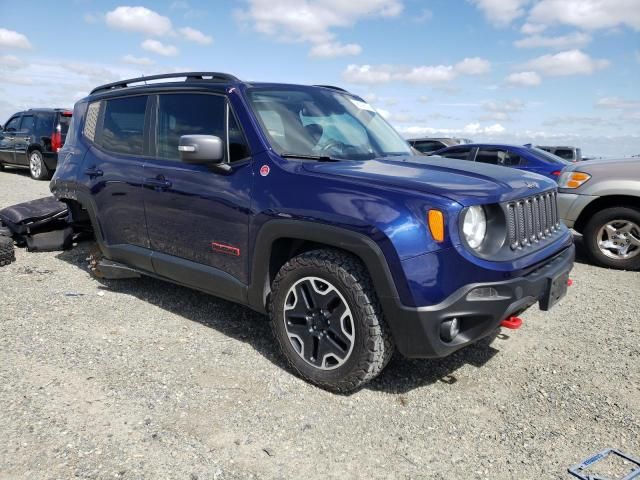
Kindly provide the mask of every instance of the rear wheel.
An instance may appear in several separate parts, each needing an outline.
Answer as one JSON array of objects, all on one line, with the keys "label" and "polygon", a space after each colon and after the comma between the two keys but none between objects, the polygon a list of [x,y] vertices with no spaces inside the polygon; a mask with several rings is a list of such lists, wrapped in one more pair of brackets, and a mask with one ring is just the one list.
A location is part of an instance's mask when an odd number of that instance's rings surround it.
[{"label": "rear wheel", "polygon": [[586,249],[591,259],[597,264],[608,267],[631,270],[640,268],[640,211],[634,208],[626,207],[612,207],[600,211],[594,214],[585,226],[583,233]]},{"label": "rear wheel", "polygon": [[293,368],[305,379],[323,388],[338,392],[348,392],[356,389],[377,376],[387,364],[393,352],[393,344],[376,295],[367,271],[358,259],[337,250],[315,250],[300,255],[291,259],[282,267],[273,283],[270,311],[272,329],[283,353]]},{"label": "rear wheel", "polygon": [[44,162],[42,153],[38,150],[34,150],[29,153],[29,168],[32,178],[36,180],[45,180],[49,178],[49,171],[46,166]]}]

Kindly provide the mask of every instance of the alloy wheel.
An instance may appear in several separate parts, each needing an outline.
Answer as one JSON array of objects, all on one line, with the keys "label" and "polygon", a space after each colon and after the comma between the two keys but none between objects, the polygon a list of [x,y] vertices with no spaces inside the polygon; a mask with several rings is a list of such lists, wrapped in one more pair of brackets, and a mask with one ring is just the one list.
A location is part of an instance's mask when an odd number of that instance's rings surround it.
[{"label": "alloy wheel", "polygon": [[345,299],[335,286],[323,279],[316,277],[304,277],[296,282],[289,290],[285,298],[284,307],[284,317],[285,327],[290,343],[299,356],[312,366],[324,370],[331,370],[339,367],[347,361],[353,350],[355,337],[354,320],[350,309]]},{"label": "alloy wheel", "polygon": [[31,173],[34,178],[40,178],[42,171],[42,160],[40,156],[37,152],[32,152],[30,156],[30,169]]},{"label": "alloy wheel", "polygon": [[624,260],[635,257],[640,254],[640,227],[633,221],[619,219],[610,221],[599,229],[597,236],[597,243],[599,248],[603,255],[616,260]]}]

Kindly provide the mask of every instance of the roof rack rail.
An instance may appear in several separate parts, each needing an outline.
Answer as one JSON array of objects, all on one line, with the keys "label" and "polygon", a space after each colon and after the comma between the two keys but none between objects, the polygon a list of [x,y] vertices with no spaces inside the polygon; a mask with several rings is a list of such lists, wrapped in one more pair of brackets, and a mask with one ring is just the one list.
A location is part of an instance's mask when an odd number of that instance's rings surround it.
[{"label": "roof rack rail", "polygon": [[152,80],[176,78],[186,77],[186,81],[198,80],[228,82],[234,82],[241,81],[236,77],[227,73],[215,72],[178,72],[176,73],[154,75],[123,80],[99,86],[93,89],[90,94],[122,88],[126,88],[130,85],[128,84],[145,82]]},{"label": "roof rack rail", "polygon": [[318,87],[330,89],[339,91],[347,93],[351,93],[347,91],[347,90],[340,87],[329,85],[314,85],[312,86]]}]

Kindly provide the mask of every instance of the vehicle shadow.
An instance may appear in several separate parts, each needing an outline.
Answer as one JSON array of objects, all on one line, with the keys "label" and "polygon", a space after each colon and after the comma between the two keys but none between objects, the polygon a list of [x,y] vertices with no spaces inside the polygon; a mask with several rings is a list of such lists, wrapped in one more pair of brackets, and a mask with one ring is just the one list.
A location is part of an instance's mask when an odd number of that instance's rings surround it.
[{"label": "vehicle shadow", "polygon": [[[207,294],[152,278],[144,276],[138,279],[126,279],[118,280],[96,279],[105,290],[135,297],[174,314],[214,329],[232,339],[241,341],[250,345],[260,354],[277,366],[295,375],[276,345],[271,332],[267,317],[248,308]],[[439,382],[453,384],[458,381],[453,372],[467,364],[480,367],[487,363],[498,351],[489,345],[498,335],[497,330],[493,335],[446,358],[434,360],[409,360],[396,353],[382,374],[363,388],[395,394],[402,394],[417,388]],[[82,242],[71,250],[60,252],[56,258],[74,265],[90,274],[87,259],[94,242]],[[505,334],[500,337],[509,338]]]}]

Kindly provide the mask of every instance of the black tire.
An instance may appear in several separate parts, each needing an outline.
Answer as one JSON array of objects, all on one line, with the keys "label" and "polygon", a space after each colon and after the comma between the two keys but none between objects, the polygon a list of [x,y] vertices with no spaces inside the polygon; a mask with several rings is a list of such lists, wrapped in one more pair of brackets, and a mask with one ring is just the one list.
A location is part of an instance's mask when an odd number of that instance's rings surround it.
[{"label": "black tire", "polygon": [[32,178],[36,180],[46,180],[50,179],[50,173],[44,161],[42,151],[35,149],[27,154],[28,160],[29,170]]},{"label": "black tire", "polygon": [[[586,250],[591,260],[598,265],[617,269],[632,270],[640,269],[640,246],[635,244],[640,237],[640,210],[630,207],[610,207],[602,210],[594,214],[587,222],[583,230],[583,237]],[[615,239],[619,242],[630,242],[629,253],[639,252],[628,258],[613,258],[604,253],[599,246],[599,237],[601,230],[606,226],[618,220],[634,224],[637,228],[632,229],[631,236]]]},{"label": "black tire", "polygon": [[5,236],[0,236],[0,267],[7,265],[15,261],[15,255],[13,239],[9,237]]},{"label": "black tire", "polygon": [[[374,378],[384,369],[393,354],[394,345],[369,275],[364,266],[357,258],[337,250],[323,249],[306,252],[289,260],[279,271],[273,283],[270,305],[271,327],[282,352],[292,367],[306,380],[325,389],[336,392],[345,393],[355,390]],[[346,334],[345,321],[352,327],[349,353],[339,363],[337,357],[332,358],[335,366],[327,366],[329,358],[323,355],[322,366],[314,366],[295,348],[287,329],[293,327],[288,317],[285,321],[285,302],[291,302],[292,294],[297,304],[297,294],[290,291],[310,278],[316,278],[322,286],[324,282],[337,292],[338,302],[344,300],[350,315],[345,311],[340,318],[340,330]],[[310,358],[320,353],[319,342],[329,342],[334,339],[337,321],[333,326],[325,327],[322,339],[310,339],[315,346]],[[308,316],[296,326],[305,330],[314,321]],[[330,307],[323,311],[331,320]],[[318,336],[317,331],[305,337]],[[309,302],[305,302],[303,309],[307,308]],[[297,341],[303,351],[302,341]]]}]

